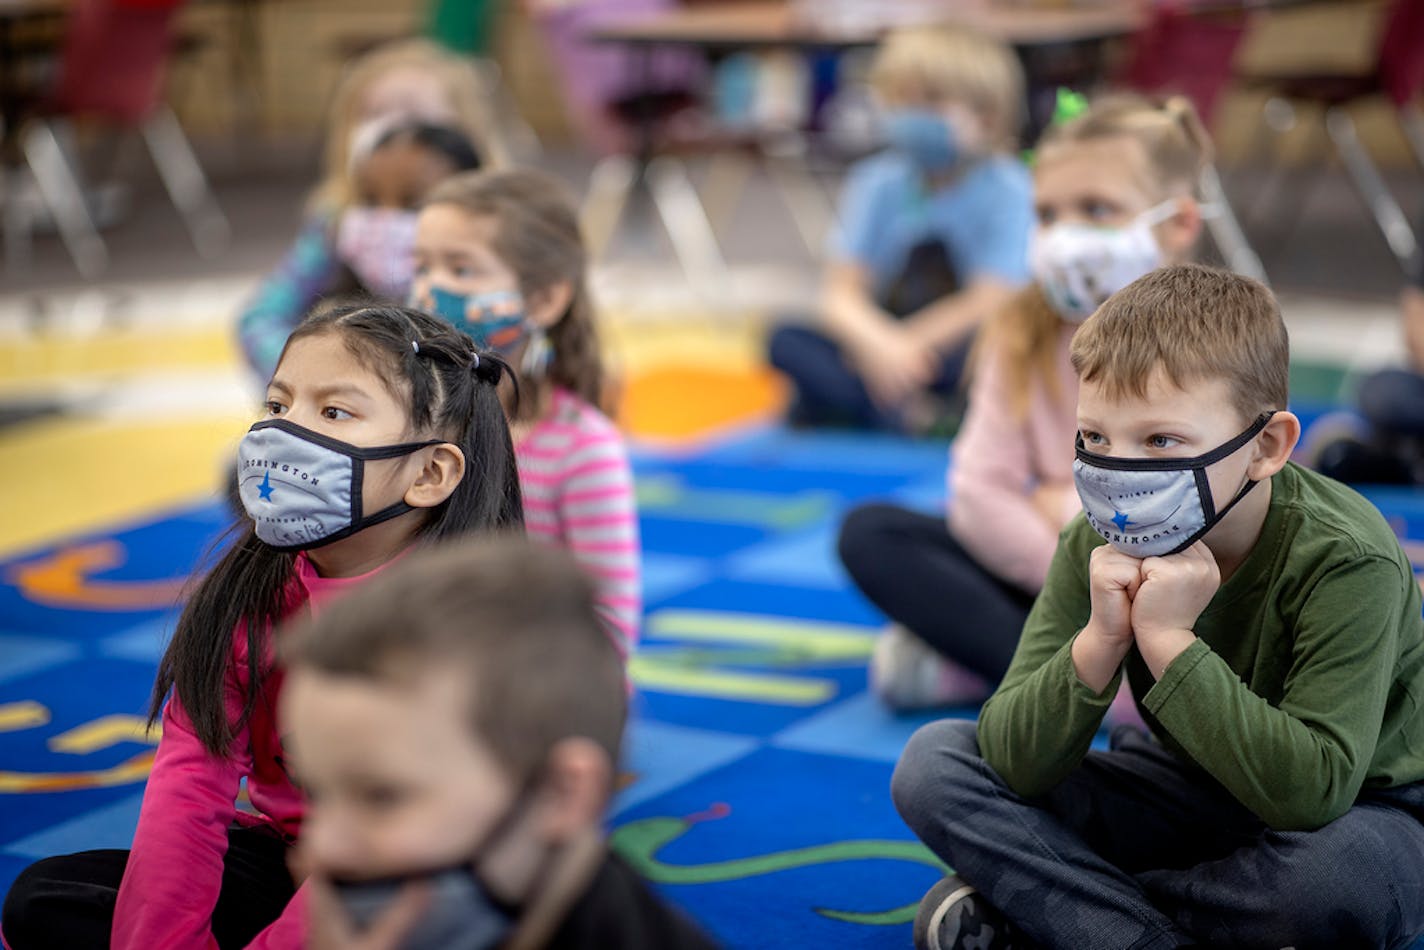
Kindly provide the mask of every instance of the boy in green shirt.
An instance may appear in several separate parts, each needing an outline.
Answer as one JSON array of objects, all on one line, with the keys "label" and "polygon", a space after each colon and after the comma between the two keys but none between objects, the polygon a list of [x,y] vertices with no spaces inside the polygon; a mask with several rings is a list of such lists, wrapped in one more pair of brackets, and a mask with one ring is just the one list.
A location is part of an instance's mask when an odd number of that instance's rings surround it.
[{"label": "boy in green shirt", "polygon": [[[1287,462],[1301,429],[1287,405],[1288,340],[1275,300],[1261,284],[1225,272],[1189,265],[1156,270],[1109,299],[1075,336],[1071,355],[1081,381],[1076,479],[1086,514],[1065,528],[1044,589],[1032,610],[1010,669],[977,723],[949,720],[921,728],[905,749],[891,786],[896,805],[911,828],[957,872],[929,891],[915,925],[918,948],[1054,946],[1077,948],[1209,946],[1380,947],[1405,945],[1424,929],[1424,632],[1419,587],[1397,541],[1375,508],[1350,489]],[[1088,751],[1124,671],[1152,736],[1126,726],[1115,731],[1110,752]]]}]

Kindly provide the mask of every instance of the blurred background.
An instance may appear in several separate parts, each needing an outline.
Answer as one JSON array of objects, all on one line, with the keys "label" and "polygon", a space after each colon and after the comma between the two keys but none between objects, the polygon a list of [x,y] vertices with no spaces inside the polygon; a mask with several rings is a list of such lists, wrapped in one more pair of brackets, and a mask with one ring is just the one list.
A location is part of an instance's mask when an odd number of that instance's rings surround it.
[{"label": "blurred background", "polygon": [[[757,782],[813,781],[851,834],[906,837],[884,796],[890,766],[914,723],[893,719],[862,693],[872,631],[883,622],[851,588],[834,556],[835,525],[851,503],[884,493],[928,509],[942,508],[947,437],[809,436],[781,425],[788,387],[765,363],[769,329],[813,313],[845,170],[881,144],[867,70],[875,42],[892,26],[953,22],[1007,43],[1020,58],[1029,88],[1021,145],[1029,149],[1070,90],[1178,92],[1191,97],[1217,144],[1202,195],[1216,209],[1201,256],[1270,281],[1292,331],[1293,394],[1319,413],[1350,404],[1357,380],[1377,368],[1405,363],[1399,292],[1418,269],[1424,206],[1424,0],[76,0],[0,0],[0,732],[12,730],[27,772],[0,758],[0,795],[39,791],[0,823],[0,893],[26,862],[68,849],[127,845],[145,768],[112,766],[133,752],[132,715],[142,703],[181,575],[227,514],[219,501],[236,441],[252,420],[266,382],[245,356],[238,323],[259,298],[291,307],[272,277],[303,263],[303,236],[360,142],[363,116],[384,106],[361,98],[361,63],[393,42],[421,38],[460,64],[483,130],[485,158],[550,169],[578,196],[612,380],[608,401],[632,446],[642,520],[647,649],[632,672],[655,714],[636,725],[632,756],[640,777],[617,807],[718,820],[743,783],[763,802]],[[758,812],[758,833],[799,849],[825,840],[788,795],[785,812]],[[783,752],[704,792],[655,797],[737,758],[769,755],[760,738]],[[80,750],[42,738],[53,730],[129,717]],[[1402,537],[1424,538],[1424,510],[1410,500],[1396,520]],[[873,945],[821,918],[823,945]],[[819,781],[811,752],[854,763]],[[919,898],[924,865],[884,905]],[[123,693],[107,694],[117,658],[126,659]],[[791,914],[784,946],[810,940]],[[702,920],[741,919],[710,903]],[[1417,566],[1424,563],[1424,542],[1406,542]],[[826,907],[812,887],[803,907]]]}]

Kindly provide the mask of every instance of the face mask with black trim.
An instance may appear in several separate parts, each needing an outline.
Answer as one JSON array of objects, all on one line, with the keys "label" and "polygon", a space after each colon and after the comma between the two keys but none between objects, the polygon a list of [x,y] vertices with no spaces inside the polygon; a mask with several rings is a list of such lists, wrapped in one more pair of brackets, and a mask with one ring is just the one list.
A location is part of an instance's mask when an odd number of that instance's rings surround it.
[{"label": "face mask with black trim", "polygon": [[1088,522],[1100,536],[1123,553],[1139,558],[1171,555],[1183,551],[1205,535],[1258,483],[1248,479],[1231,500],[1218,510],[1214,504],[1205,469],[1242,449],[1264,429],[1275,413],[1267,412],[1258,417],[1246,430],[1211,451],[1192,458],[1118,458],[1087,452],[1080,435],[1077,441],[1074,479]]}]

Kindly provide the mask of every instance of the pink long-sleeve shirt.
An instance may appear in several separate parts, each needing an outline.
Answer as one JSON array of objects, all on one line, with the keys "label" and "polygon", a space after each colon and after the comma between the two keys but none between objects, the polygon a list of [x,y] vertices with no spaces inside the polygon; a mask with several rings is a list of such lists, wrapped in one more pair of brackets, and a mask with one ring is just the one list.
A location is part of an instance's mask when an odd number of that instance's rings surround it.
[{"label": "pink long-sleeve shirt", "polygon": [[[1027,414],[1021,419],[1013,411],[1001,356],[986,351],[971,386],[967,414],[954,444],[949,479],[950,495],[948,518],[950,531],[984,568],[1034,595],[1042,588],[1060,529],[1082,508],[1072,482],[1078,381],[1069,359],[1069,347],[1076,324],[1064,324],[1057,342],[1058,398],[1054,400],[1042,378],[1031,378]],[[1064,501],[1056,523],[1051,523],[1032,505],[1032,492],[1040,485],[1064,487]]]},{"label": "pink long-sleeve shirt", "polygon": [[566,389],[554,388],[547,412],[516,441],[516,454],[522,490],[526,532],[530,536],[568,550],[596,585],[596,607],[613,641],[625,660],[638,641],[642,606],[641,563],[637,513],[631,469],[622,436],[612,422],[596,408]]},{"label": "pink long-sleeve shirt", "polygon": [[[210,920],[220,892],[229,825],[265,826],[290,843],[299,833],[303,812],[302,798],[287,772],[276,715],[283,674],[276,669],[263,680],[263,692],[248,724],[236,735],[228,756],[214,756],[202,745],[176,693],[170,698],[163,715],[163,733],[145,792],[133,846],[117,898],[112,935],[114,950],[216,950]],[[327,599],[367,580],[379,571],[348,578],[321,578],[304,554],[296,558],[296,573],[288,589],[285,617],[306,609],[316,612]],[[305,937],[305,899],[300,889],[283,914],[248,945],[254,949],[302,948]],[[232,659],[224,690],[224,704],[231,722],[238,719],[248,678],[246,634],[241,628],[233,636]],[[255,815],[237,810],[236,800],[243,777]]]}]

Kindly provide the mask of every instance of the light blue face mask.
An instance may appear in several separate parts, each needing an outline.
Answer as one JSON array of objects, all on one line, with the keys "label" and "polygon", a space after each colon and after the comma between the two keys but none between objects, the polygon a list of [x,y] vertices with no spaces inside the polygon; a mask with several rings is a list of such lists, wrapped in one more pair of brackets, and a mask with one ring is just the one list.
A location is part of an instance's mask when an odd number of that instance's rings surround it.
[{"label": "light blue face mask", "polygon": [[886,139],[892,148],[906,155],[921,169],[928,172],[946,171],[960,161],[962,150],[955,128],[945,116],[931,109],[896,109],[886,115],[884,129]]},{"label": "light blue face mask", "polygon": [[473,340],[477,348],[507,354],[530,336],[531,328],[526,318],[522,294],[516,291],[493,291],[470,294],[458,294],[439,287],[431,287],[429,291],[433,314],[446,320]]}]

